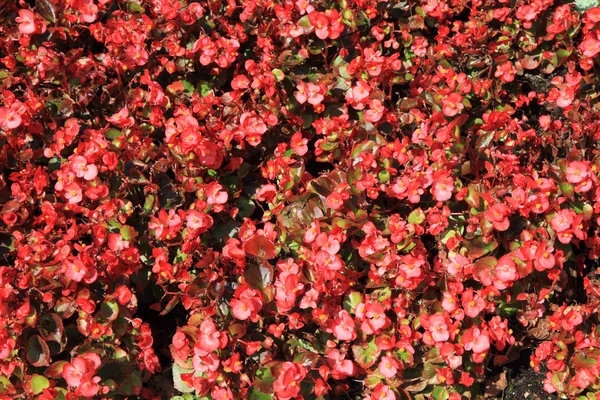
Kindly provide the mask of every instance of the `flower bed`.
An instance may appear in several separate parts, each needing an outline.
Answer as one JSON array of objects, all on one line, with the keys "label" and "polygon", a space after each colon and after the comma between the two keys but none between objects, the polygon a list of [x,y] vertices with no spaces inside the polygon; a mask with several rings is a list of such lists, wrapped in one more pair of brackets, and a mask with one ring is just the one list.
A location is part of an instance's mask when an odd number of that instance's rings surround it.
[{"label": "flower bed", "polygon": [[541,371],[545,391],[569,398],[596,399],[600,388],[600,326],[599,319],[600,115],[598,108],[600,33],[600,9],[594,1],[510,0],[487,1],[297,0],[24,0],[0,2],[0,323],[0,398],[163,398],[155,380],[167,375],[180,399],[454,399],[490,397],[507,388],[502,370],[526,353],[534,371]]}]

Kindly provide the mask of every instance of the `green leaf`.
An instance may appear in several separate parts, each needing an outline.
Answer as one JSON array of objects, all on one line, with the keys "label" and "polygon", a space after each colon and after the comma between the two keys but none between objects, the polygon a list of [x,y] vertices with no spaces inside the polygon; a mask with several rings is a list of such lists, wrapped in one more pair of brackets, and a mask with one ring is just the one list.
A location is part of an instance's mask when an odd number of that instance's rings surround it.
[{"label": "green leaf", "polygon": [[111,301],[106,301],[101,305],[100,312],[100,316],[106,321],[112,321],[116,320],[119,314],[119,306],[116,300],[109,300]]},{"label": "green leaf", "polygon": [[36,374],[32,376],[31,381],[31,388],[34,394],[38,394],[42,392],[42,391],[50,386],[50,383],[48,379],[43,376]]},{"label": "green leaf", "polygon": [[441,386],[436,386],[432,393],[432,398],[435,400],[446,400],[449,398],[449,394],[447,389]]},{"label": "green leaf", "polygon": [[351,167],[350,168],[347,173],[346,177],[347,179],[347,183],[351,186],[352,190],[353,193],[358,194],[361,192],[358,188],[357,190],[355,183],[359,181],[363,176],[363,170],[361,166],[357,164]]},{"label": "green leaf", "polygon": [[34,335],[29,338],[28,343],[26,355],[27,359],[32,365],[37,367],[42,366],[49,366],[49,349],[47,344],[40,335]]},{"label": "green leaf", "polygon": [[366,346],[362,345],[356,345],[352,346],[352,349],[355,361],[363,368],[368,368],[374,364],[377,360],[379,356],[381,351],[375,343],[373,338]]},{"label": "green leaf", "polygon": [[2,376],[0,376],[0,394],[10,393],[12,394],[16,393],[15,389],[11,382],[6,377]]},{"label": "green leaf", "polygon": [[285,77],[285,76],[284,72],[279,69],[273,69],[272,72],[275,77],[277,81],[277,82],[281,82]]},{"label": "green leaf", "polygon": [[237,217],[241,218],[245,218],[250,217],[253,213],[255,209],[255,205],[253,201],[249,198],[245,196],[241,196],[236,200],[236,204],[239,210]]},{"label": "green leaf", "polygon": [[465,247],[469,252],[469,256],[474,259],[479,258],[495,250],[498,246],[498,242],[494,239],[489,243],[484,243],[479,236],[473,239],[469,240],[465,240],[463,243]]},{"label": "green leaf", "polygon": [[198,86],[199,90],[198,90],[203,98],[209,95],[213,91],[213,87],[210,83],[206,82],[201,82]]},{"label": "green leaf", "polygon": [[572,185],[567,183],[561,183],[559,186],[560,190],[565,196],[568,199],[572,201],[574,200],[574,189]]},{"label": "green leaf", "polygon": [[359,304],[363,302],[363,298],[361,294],[358,292],[351,292],[346,298],[344,302],[344,308],[348,311],[353,313],[357,306]]},{"label": "green leaf", "polygon": [[56,22],[56,8],[55,4],[53,0],[36,0],[36,10],[41,16],[47,20],[52,23]]},{"label": "green leaf", "polygon": [[155,196],[153,195],[148,195],[145,200],[143,208],[146,213],[151,213],[154,207],[155,201]]},{"label": "green leaf", "polygon": [[137,235],[137,234],[136,230],[132,227],[127,225],[123,225],[120,229],[120,233],[125,240],[130,241],[134,239]]},{"label": "green leaf", "polygon": [[249,400],[270,400],[274,398],[272,394],[263,393],[255,388],[252,388],[249,394]]},{"label": "green leaf", "polygon": [[51,340],[62,344],[62,339],[64,332],[64,328],[62,320],[56,314],[48,313],[42,313],[39,322],[39,329],[42,337],[46,340]]},{"label": "green leaf", "polygon": [[254,381],[255,388],[261,392],[266,393],[270,393],[273,391],[272,386],[275,381],[271,367],[265,367],[257,370]]},{"label": "green leaf", "polygon": [[590,9],[598,6],[598,1],[596,0],[576,0],[575,3],[575,8],[580,12],[584,12]]},{"label": "green leaf", "polygon": [[572,362],[574,367],[578,369],[583,368],[588,368],[593,367],[597,365],[597,360],[593,358],[586,358],[584,354],[580,353],[577,353],[573,358]]},{"label": "green leaf", "polygon": [[309,182],[309,189],[314,192],[324,197],[326,197],[332,193],[335,189],[337,185],[335,181],[330,178],[326,176],[321,176]]},{"label": "green leaf", "polygon": [[184,88],[184,91],[188,93],[189,94],[193,93],[195,88],[194,87],[190,82],[186,80],[182,80],[182,84]]},{"label": "green leaf", "polygon": [[142,5],[135,1],[131,1],[128,5],[129,12],[133,14],[143,14],[145,11],[144,7],[142,7]]},{"label": "green leaf", "polygon": [[246,267],[244,275],[246,280],[251,287],[258,290],[262,290],[266,287],[270,285],[273,279],[274,273],[273,267],[266,262],[262,262],[258,263],[249,263]]},{"label": "green leaf", "polygon": [[173,377],[173,385],[175,389],[183,393],[192,393],[195,389],[188,386],[181,378],[181,374],[187,374],[194,373],[194,369],[185,369],[181,367],[176,363],[173,363],[172,369]]},{"label": "green leaf", "polygon": [[498,306],[496,311],[498,315],[504,318],[508,318],[513,316],[517,314],[517,313],[521,308],[520,304],[518,302],[512,303],[507,303],[501,302]]},{"label": "green leaf", "polygon": [[480,205],[480,197],[478,192],[472,184],[468,185],[468,192],[466,197],[465,195],[465,201],[469,206],[473,208],[478,209]]},{"label": "green leaf", "polygon": [[123,136],[123,132],[119,130],[114,128],[109,128],[105,133],[105,137],[108,139],[113,140],[119,137]]},{"label": "green leaf", "polygon": [[408,222],[411,224],[415,225],[419,225],[424,222],[426,217],[425,214],[421,208],[418,208],[410,213],[408,217]]},{"label": "green leaf", "polygon": [[476,141],[476,148],[480,150],[481,151],[483,151],[488,148],[491,143],[492,143],[495,136],[495,131],[488,132],[482,131],[484,133],[480,135],[479,136]]}]

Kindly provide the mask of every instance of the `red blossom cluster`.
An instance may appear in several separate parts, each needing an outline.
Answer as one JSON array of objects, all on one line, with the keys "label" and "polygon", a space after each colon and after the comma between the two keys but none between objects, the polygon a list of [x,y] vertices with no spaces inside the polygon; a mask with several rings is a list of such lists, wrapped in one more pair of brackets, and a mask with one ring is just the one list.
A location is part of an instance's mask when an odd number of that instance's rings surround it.
[{"label": "red blossom cluster", "polygon": [[362,398],[372,400],[481,398],[499,394],[496,376],[513,363],[532,363],[547,392],[581,400],[597,399],[600,392],[600,182],[600,81],[600,8],[556,0],[14,0],[0,0],[0,369],[0,398],[75,399],[79,398],[288,399]]}]

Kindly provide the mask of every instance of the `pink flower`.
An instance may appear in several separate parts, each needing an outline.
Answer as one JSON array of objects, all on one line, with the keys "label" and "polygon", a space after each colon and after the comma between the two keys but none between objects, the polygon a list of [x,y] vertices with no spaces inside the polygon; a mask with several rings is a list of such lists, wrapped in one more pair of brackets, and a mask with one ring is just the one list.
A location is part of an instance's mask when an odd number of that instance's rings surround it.
[{"label": "pink flower", "polygon": [[573,221],[573,217],[568,209],[563,209],[558,213],[551,219],[550,224],[553,230],[558,233],[565,231],[571,228]]},{"label": "pink flower", "polygon": [[76,258],[72,261],[65,261],[66,268],[65,275],[68,278],[76,282],[81,282],[88,272],[86,267],[81,260]]},{"label": "pink flower", "polygon": [[444,201],[449,200],[452,196],[452,192],[454,189],[454,181],[452,177],[448,176],[443,173],[436,172],[433,175],[434,182],[431,190],[434,198],[437,201]]},{"label": "pink flower", "polygon": [[82,201],[83,197],[82,196],[82,189],[77,183],[73,182],[68,185],[64,187],[65,197],[68,201],[69,204],[76,204]]},{"label": "pink flower", "polygon": [[476,317],[485,309],[486,305],[486,301],[477,294],[474,293],[473,289],[467,289],[462,295],[462,304],[466,315],[472,318]]},{"label": "pink flower", "polygon": [[471,349],[474,353],[481,354],[486,353],[490,348],[490,341],[487,332],[482,332],[479,328],[473,327],[466,331],[461,338],[465,350],[471,351]]},{"label": "pink flower", "polygon": [[485,215],[488,220],[492,222],[492,227],[498,231],[505,231],[510,227],[510,222],[507,217],[512,213],[509,207],[501,203],[497,203],[492,206],[486,211]]},{"label": "pink flower", "polygon": [[99,10],[97,5],[95,4],[93,0],[80,0],[77,2],[78,6],[78,10],[81,15],[82,20],[85,22],[90,23],[95,21],[97,17],[97,14]]},{"label": "pink flower", "polygon": [[591,384],[596,383],[597,379],[596,375],[586,368],[578,370],[574,377],[570,380],[572,385],[581,389],[585,389]]},{"label": "pink flower", "polygon": [[35,22],[35,16],[33,12],[29,10],[24,9],[20,9],[18,13],[19,16],[14,20],[19,23],[18,29],[22,33],[28,35],[33,33],[36,31]]},{"label": "pink flower", "polygon": [[123,238],[121,234],[114,233],[110,233],[108,236],[108,245],[111,250],[116,252],[117,251],[121,251],[129,247],[129,242],[125,240],[123,240]]},{"label": "pink flower", "polygon": [[535,267],[536,270],[540,271],[552,269],[556,265],[556,261],[553,254],[554,250],[553,246],[548,248],[545,242],[542,242],[538,247],[535,254],[536,258]]},{"label": "pink flower", "polygon": [[341,353],[337,350],[329,350],[325,353],[328,359],[328,362],[332,369],[331,374],[334,379],[341,380],[354,375],[356,371],[356,368],[354,364],[351,360],[346,360],[345,355]]},{"label": "pink flower", "polygon": [[299,156],[303,156],[308,152],[308,148],[307,143],[308,143],[308,139],[302,137],[302,133],[301,132],[297,132],[292,136],[291,141],[291,146],[295,153],[299,155]]},{"label": "pink flower", "polygon": [[133,125],[135,121],[129,114],[128,108],[123,107],[116,113],[111,116],[106,118],[107,121],[119,127],[125,127]]},{"label": "pink flower", "polygon": [[554,393],[558,390],[557,389],[552,383],[553,372],[547,372],[545,378],[543,382],[543,387],[546,392],[550,393]]},{"label": "pink flower", "polygon": [[207,185],[205,190],[205,194],[207,197],[207,204],[225,204],[228,199],[228,193],[224,190],[223,186],[219,184],[215,181],[214,181]]},{"label": "pink flower", "polygon": [[449,313],[451,313],[455,311],[458,307],[457,300],[452,294],[448,292],[444,292],[443,295],[442,304],[442,308]]},{"label": "pink flower", "polygon": [[298,90],[294,95],[299,104],[305,104],[308,98],[308,88],[305,82],[299,82],[301,83],[297,85],[297,90]]},{"label": "pink flower", "polygon": [[595,38],[589,34],[585,39],[581,42],[579,46],[583,53],[584,57],[595,57],[600,51],[600,42]]},{"label": "pink flower", "polygon": [[217,370],[220,364],[220,360],[217,355],[213,352],[205,356],[199,356],[198,354],[194,354],[192,358],[192,363],[193,367],[196,372],[203,373],[209,371],[213,372]]},{"label": "pink flower", "polygon": [[325,203],[327,207],[336,210],[343,208],[346,199],[344,195],[344,194],[337,192],[333,192],[327,196],[326,199]]},{"label": "pink flower", "polygon": [[449,335],[448,326],[446,322],[446,319],[443,314],[436,314],[429,317],[429,330],[434,341],[437,342],[444,342],[449,339]]},{"label": "pink flower", "polygon": [[6,107],[0,107],[0,128],[5,129],[3,130],[15,129],[20,126],[22,122],[22,118],[19,112],[18,113],[18,108],[20,108],[20,103],[18,106],[14,104],[10,108]]},{"label": "pink flower", "polygon": [[307,85],[308,97],[307,102],[312,105],[315,106],[319,105],[324,99],[324,95],[326,92],[325,88],[321,84],[317,85],[310,82]]},{"label": "pink flower", "polygon": [[378,366],[378,370],[381,374],[387,378],[391,378],[395,377],[398,372],[400,366],[399,362],[392,358],[388,356],[383,356]]},{"label": "pink flower", "polygon": [[230,302],[231,309],[234,317],[240,320],[246,320],[250,318],[252,321],[256,317],[256,313],[258,313],[262,307],[262,302],[257,296],[255,291],[251,289],[247,289],[240,293],[237,299],[233,298]]},{"label": "pink flower", "polygon": [[591,169],[587,163],[579,161],[571,161],[566,170],[566,178],[569,183],[576,184],[575,190],[578,192],[586,192],[591,189],[593,184],[592,179],[597,178],[594,176],[592,177]]},{"label": "pink flower", "polygon": [[463,96],[458,93],[453,92],[446,98],[442,100],[443,104],[442,110],[444,115],[448,117],[452,117],[460,113],[464,109],[464,105],[462,104]]},{"label": "pink flower", "polygon": [[233,90],[239,90],[246,89],[250,86],[250,82],[249,78],[244,75],[238,75],[232,80],[231,85]]},{"label": "pink flower", "polygon": [[380,304],[374,303],[370,303],[365,306],[363,320],[361,325],[361,329],[368,334],[376,334],[382,329],[389,324],[389,320],[386,315],[384,308]]},{"label": "pink flower", "polygon": [[275,185],[271,184],[266,184],[261,187],[258,191],[256,195],[256,199],[259,201],[265,201],[269,202],[271,201],[276,197],[277,193],[277,188]]},{"label": "pink flower", "polygon": [[211,395],[211,397],[215,400],[233,400],[234,398],[232,391],[228,388],[220,388],[216,387],[212,390]]},{"label": "pink flower", "polygon": [[86,158],[81,156],[73,156],[70,161],[71,168],[78,178],[83,178],[89,181],[95,179],[98,173],[98,170],[95,164],[88,164]]},{"label": "pink flower", "polygon": [[308,18],[311,24],[315,28],[315,32],[318,38],[322,40],[328,38],[329,34],[329,28],[328,30],[329,20],[326,14],[318,11],[314,11],[309,14]]},{"label": "pink flower", "polygon": [[355,329],[355,324],[353,319],[350,315],[347,310],[341,310],[336,317],[332,320],[333,328],[332,330],[335,337],[339,340],[346,341],[350,341],[355,339],[357,335]]},{"label": "pink flower", "polygon": [[566,170],[566,178],[569,183],[573,183],[575,184],[579,183],[584,180],[588,177],[590,173],[590,169],[587,163],[579,161],[571,161],[568,166]]},{"label": "pink flower", "polygon": [[130,46],[126,49],[125,53],[129,59],[130,63],[127,65],[132,64],[131,67],[137,66],[141,66],[146,64],[149,56],[147,51],[143,47],[139,45]]},{"label": "pink flower", "polygon": [[304,242],[308,244],[312,243],[320,233],[320,226],[318,222],[313,221],[309,227],[305,232],[303,239]]},{"label": "pink flower", "polygon": [[0,360],[4,360],[8,359],[16,345],[16,341],[12,338],[6,339],[5,337],[3,341],[0,345]]},{"label": "pink flower", "polygon": [[496,278],[503,282],[512,282],[518,280],[518,275],[515,262],[511,259],[509,255],[504,255],[498,260],[498,264],[495,266],[494,270]]},{"label": "pink flower", "polygon": [[342,269],[343,265],[341,259],[338,255],[334,255],[322,250],[317,253],[315,260],[315,263],[320,267],[332,271],[336,271]]},{"label": "pink flower", "polygon": [[200,333],[198,337],[198,341],[196,342],[194,351],[198,355],[202,357],[206,356],[217,349],[219,347],[220,343],[221,334],[216,328],[215,324],[209,319],[203,321],[200,327]]},{"label": "pink flower", "polygon": [[297,397],[300,392],[300,385],[307,373],[306,368],[301,365],[290,362],[284,362],[281,367],[277,378],[273,384],[273,388],[278,400],[286,400]]},{"label": "pink flower", "polygon": [[206,232],[213,224],[213,220],[211,216],[207,214],[200,212],[196,210],[189,210],[186,217],[187,227],[193,230]]},{"label": "pink flower", "polygon": [[95,376],[88,381],[82,383],[79,387],[79,391],[83,397],[87,397],[88,398],[96,396],[96,395],[100,389],[100,387],[99,383],[101,379],[99,376]]},{"label": "pink flower", "polygon": [[369,97],[370,93],[370,88],[368,84],[364,81],[361,80],[357,82],[357,85],[352,88],[352,95],[353,99],[357,102],[361,102],[365,99]]},{"label": "pink flower", "polygon": [[498,66],[494,76],[498,78],[499,77],[505,82],[511,82],[513,81],[515,77],[515,73],[517,72],[513,65],[510,61],[506,61],[506,62]]},{"label": "pink flower", "polygon": [[235,318],[242,320],[247,320],[252,315],[253,311],[253,307],[252,302],[248,299],[242,299],[240,300],[236,299],[232,299],[230,303],[232,312]]},{"label": "pink flower", "polygon": [[[77,356],[71,363],[67,364],[63,367],[62,374],[68,385],[76,388],[87,383],[89,384],[83,388],[85,393],[84,396],[90,397],[95,395],[97,391],[94,392],[95,385],[100,381],[100,377],[93,377],[94,374],[101,364],[101,359],[96,353],[87,353],[86,354]],[[94,393],[90,395],[93,391]]]},{"label": "pink flower", "polygon": [[369,109],[363,113],[363,119],[367,122],[374,123],[378,121],[383,117],[385,110],[386,110],[381,101],[377,99],[374,99],[369,102]]},{"label": "pink flower", "polygon": [[391,390],[388,386],[381,383],[379,383],[375,388],[372,393],[370,397],[371,400],[396,400],[397,398],[393,390]]}]

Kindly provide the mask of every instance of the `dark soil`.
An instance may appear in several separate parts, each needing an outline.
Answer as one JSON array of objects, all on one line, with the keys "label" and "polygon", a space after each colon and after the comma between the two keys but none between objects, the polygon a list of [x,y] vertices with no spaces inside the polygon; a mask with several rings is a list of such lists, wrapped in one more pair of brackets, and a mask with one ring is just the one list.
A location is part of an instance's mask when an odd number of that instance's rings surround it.
[{"label": "dark soil", "polygon": [[527,399],[538,400],[552,400],[560,398],[555,395],[547,393],[543,388],[542,382],[546,374],[541,370],[538,374],[530,367],[525,369],[513,371],[509,371],[508,385],[505,391],[496,398],[507,400]]}]

